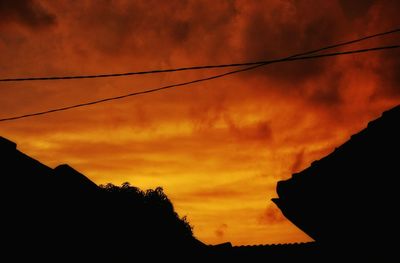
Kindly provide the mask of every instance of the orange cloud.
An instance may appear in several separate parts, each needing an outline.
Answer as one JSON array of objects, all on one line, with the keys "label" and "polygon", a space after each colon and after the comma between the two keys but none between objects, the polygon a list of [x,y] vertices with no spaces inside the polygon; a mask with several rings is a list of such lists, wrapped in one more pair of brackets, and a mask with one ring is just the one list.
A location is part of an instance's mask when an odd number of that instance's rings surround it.
[{"label": "orange cloud", "polygon": [[281,223],[285,221],[285,217],[283,216],[281,212],[276,206],[271,204],[266,208],[264,212],[259,218],[260,223],[265,224],[277,224]]},{"label": "orange cloud", "polygon": [[227,230],[228,229],[228,225],[226,224],[222,224],[215,230],[215,234],[218,238],[222,238]]}]

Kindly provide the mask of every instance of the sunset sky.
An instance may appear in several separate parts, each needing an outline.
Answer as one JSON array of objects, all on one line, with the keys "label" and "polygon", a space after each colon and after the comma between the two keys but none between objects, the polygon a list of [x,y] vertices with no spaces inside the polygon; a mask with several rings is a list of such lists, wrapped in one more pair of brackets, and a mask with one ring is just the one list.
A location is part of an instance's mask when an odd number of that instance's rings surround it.
[{"label": "sunset sky", "polygon": [[[270,199],[276,196],[276,183],[309,166],[313,160],[323,157],[386,110],[400,103],[400,50],[391,50],[371,53],[277,64],[207,82],[58,113],[0,123],[0,135],[17,143],[20,150],[51,167],[66,162],[98,184],[128,182],[143,189],[162,186],[180,216],[186,215],[193,226],[195,236],[204,242],[213,244],[231,241],[234,245],[301,242],[312,240],[282,216]],[[0,78],[113,73],[213,64],[253,61],[278,58],[399,27],[400,0],[333,0],[199,1],[170,0],[116,1],[58,1],[0,0]],[[99,99],[214,75],[229,69],[220,69],[114,78],[54,81],[0,82],[0,119]],[[385,44],[400,44],[400,38],[398,34],[335,50],[367,48]]]}]

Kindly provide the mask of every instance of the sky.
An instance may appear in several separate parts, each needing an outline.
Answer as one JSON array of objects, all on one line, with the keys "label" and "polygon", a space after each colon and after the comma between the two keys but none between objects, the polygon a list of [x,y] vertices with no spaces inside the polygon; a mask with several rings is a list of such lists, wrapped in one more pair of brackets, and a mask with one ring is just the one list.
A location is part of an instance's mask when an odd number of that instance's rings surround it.
[{"label": "sky", "polygon": [[[83,108],[13,121],[0,123],[0,135],[16,142],[20,150],[53,168],[66,162],[98,184],[128,182],[143,189],[162,186],[180,216],[186,215],[194,230],[195,236],[205,243],[214,244],[230,241],[235,245],[306,242],[312,239],[287,220],[269,199],[276,197],[276,183],[309,166],[312,161],[323,157],[366,126],[368,122],[400,102],[400,51],[392,50],[372,53],[276,64],[212,81]],[[167,1],[66,1],[0,0],[0,78],[113,73],[213,64],[242,62],[279,58],[399,27],[398,20],[399,1],[294,0],[238,1],[231,0]],[[114,78],[0,83],[0,119],[99,99],[214,75],[229,69],[219,69]],[[400,43],[399,33],[346,48],[353,49]]]}]

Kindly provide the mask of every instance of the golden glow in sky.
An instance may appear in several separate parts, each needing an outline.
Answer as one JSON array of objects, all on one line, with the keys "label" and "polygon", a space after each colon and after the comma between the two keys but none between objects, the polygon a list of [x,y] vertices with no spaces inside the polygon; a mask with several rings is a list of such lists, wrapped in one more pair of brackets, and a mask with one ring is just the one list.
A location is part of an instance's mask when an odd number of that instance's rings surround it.
[{"label": "golden glow in sky", "polygon": [[[272,65],[252,71],[204,83],[74,110],[10,122],[0,123],[0,135],[17,142],[20,150],[52,167],[62,163],[68,163],[98,184],[128,182],[143,189],[162,186],[181,216],[186,215],[194,228],[195,236],[207,243],[259,244],[309,241],[308,237],[284,218],[270,200],[276,196],[275,183],[306,167],[314,160],[330,152],[386,109],[398,104],[400,95],[400,69],[399,50]],[[96,74],[211,64],[229,63],[278,58],[370,34],[395,28],[400,6],[399,1],[315,1],[311,0],[289,1],[11,1],[0,4],[0,78],[60,75]],[[0,114],[2,118],[95,100],[222,73],[221,69],[201,71],[102,79],[0,83]],[[378,44],[399,44],[397,35],[351,47],[372,47]]]}]

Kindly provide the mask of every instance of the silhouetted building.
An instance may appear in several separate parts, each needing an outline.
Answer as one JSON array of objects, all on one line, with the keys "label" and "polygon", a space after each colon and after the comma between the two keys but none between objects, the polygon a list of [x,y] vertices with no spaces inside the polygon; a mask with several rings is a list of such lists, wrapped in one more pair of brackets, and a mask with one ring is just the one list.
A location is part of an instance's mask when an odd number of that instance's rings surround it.
[{"label": "silhouetted building", "polygon": [[1,219],[1,238],[2,250],[14,261],[23,260],[28,254],[30,259],[51,259],[55,262],[66,260],[111,260],[111,262],[146,256],[150,259],[171,257],[178,258],[186,254],[195,255],[203,252],[206,246],[193,236],[191,227],[185,219],[181,219],[174,210],[173,206],[161,188],[144,191],[126,184],[120,187],[109,184],[103,188],[98,186],[82,174],[67,165],[61,165],[53,169],[18,151],[14,143],[0,136]]},{"label": "silhouetted building", "polygon": [[369,256],[387,257],[395,252],[392,241],[399,229],[398,212],[398,198],[399,186],[397,182],[400,172],[400,161],[399,157],[400,143],[400,105],[386,112],[379,118],[369,123],[367,128],[352,136],[350,140],[334,150],[331,154],[317,161],[313,162],[309,168],[295,174],[288,180],[278,182],[277,191],[279,197],[273,200],[288,219],[314,239],[328,248],[351,252],[356,256],[370,257]]}]

